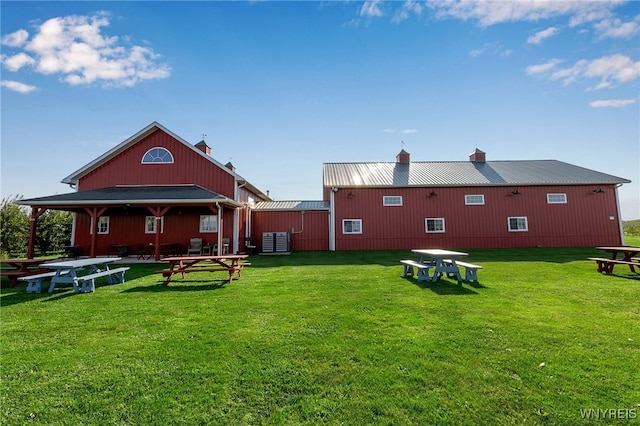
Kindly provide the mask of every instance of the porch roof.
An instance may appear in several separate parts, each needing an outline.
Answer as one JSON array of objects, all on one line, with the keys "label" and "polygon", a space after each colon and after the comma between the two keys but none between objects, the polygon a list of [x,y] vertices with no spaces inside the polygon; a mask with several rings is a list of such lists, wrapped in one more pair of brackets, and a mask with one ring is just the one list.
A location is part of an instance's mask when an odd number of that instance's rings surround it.
[{"label": "porch roof", "polygon": [[197,185],[146,185],[138,186],[121,185],[117,186],[84,191],[26,199],[15,201],[18,205],[39,206],[53,208],[69,208],[102,205],[102,206],[127,204],[132,206],[157,205],[211,205],[217,203],[232,207],[242,207],[240,203]]}]

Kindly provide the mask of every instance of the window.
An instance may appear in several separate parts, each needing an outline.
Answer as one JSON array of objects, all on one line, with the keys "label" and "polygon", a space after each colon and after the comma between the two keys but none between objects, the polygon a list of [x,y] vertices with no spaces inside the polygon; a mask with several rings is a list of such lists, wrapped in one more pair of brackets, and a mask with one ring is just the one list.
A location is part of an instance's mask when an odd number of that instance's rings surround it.
[{"label": "window", "polygon": [[445,222],[444,218],[425,218],[425,225],[426,233],[445,233]]},{"label": "window", "polygon": [[199,231],[202,233],[212,233],[217,232],[217,215],[200,215],[200,226]]},{"label": "window", "polygon": [[521,232],[528,231],[528,228],[527,217],[509,217],[508,220],[509,227],[509,231],[516,232]]},{"label": "window", "polygon": [[465,204],[468,205],[483,205],[485,204],[484,199],[484,195],[480,194],[476,194],[478,195],[465,195]]},{"label": "window", "polygon": [[360,219],[344,219],[343,222],[343,234],[361,234],[362,232],[362,220]]},{"label": "window", "polygon": [[383,199],[383,205],[386,206],[402,206],[402,196],[384,196]]},{"label": "window", "polygon": [[156,147],[147,151],[144,155],[142,159],[142,164],[161,163],[173,163],[174,161],[172,154],[166,149],[161,147]]},{"label": "window", "polygon": [[[98,218],[98,221],[97,234],[109,234],[109,228],[110,220],[109,216],[102,216]],[[93,234],[94,224],[94,220],[92,216],[90,224],[90,234]]]},{"label": "window", "polygon": [[[145,233],[148,234],[155,234],[156,232],[156,225],[157,221],[155,216],[146,216],[145,221]],[[163,233],[164,231],[164,217],[161,217],[160,224],[161,222],[161,227],[160,232]]]},{"label": "window", "polygon": [[566,204],[567,202],[566,194],[564,193],[551,193],[547,194],[547,203],[550,204]]}]

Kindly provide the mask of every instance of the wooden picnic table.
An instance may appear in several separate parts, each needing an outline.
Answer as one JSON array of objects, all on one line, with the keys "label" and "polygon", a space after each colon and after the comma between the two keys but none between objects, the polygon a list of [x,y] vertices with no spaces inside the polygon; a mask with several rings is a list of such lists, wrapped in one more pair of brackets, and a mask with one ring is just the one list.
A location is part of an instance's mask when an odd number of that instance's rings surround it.
[{"label": "wooden picnic table", "polygon": [[226,271],[229,275],[229,282],[231,282],[235,273],[240,278],[242,268],[250,263],[240,262],[248,257],[248,255],[204,255],[200,256],[190,256],[168,257],[161,260],[165,262],[169,262],[169,268],[157,271],[154,273],[160,273],[166,278],[165,285],[169,285],[174,274],[181,274],[184,279],[185,274],[195,272],[207,272]]},{"label": "wooden picnic table", "polygon": [[[11,279],[11,287],[16,287],[19,278],[45,271],[37,266],[45,261],[42,259],[28,259],[17,258],[13,259],[8,259],[0,260],[0,264],[4,265],[0,268],[0,276],[6,276]],[[8,264],[9,268],[3,266]]]},{"label": "wooden picnic table", "polygon": [[598,272],[603,272],[607,274],[611,274],[615,265],[618,264],[623,264],[628,266],[631,272],[636,272],[635,267],[640,267],[640,259],[634,257],[640,253],[640,247],[622,246],[602,246],[595,249],[606,252],[611,254],[609,258],[601,258],[593,257],[588,260],[593,260],[597,262],[598,266]]}]

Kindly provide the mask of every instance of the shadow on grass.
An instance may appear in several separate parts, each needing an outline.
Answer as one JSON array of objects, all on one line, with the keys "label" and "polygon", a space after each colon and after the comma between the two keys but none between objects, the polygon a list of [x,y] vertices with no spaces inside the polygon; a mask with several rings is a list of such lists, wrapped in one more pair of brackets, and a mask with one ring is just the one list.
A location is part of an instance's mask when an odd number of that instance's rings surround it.
[{"label": "shadow on grass", "polygon": [[174,281],[168,286],[163,282],[156,285],[150,285],[133,287],[122,291],[121,293],[141,293],[178,292],[216,290],[223,289],[228,282],[228,280],[213,281],[211,280],[183,280],[181,281]]},{"label": "shadow on grass", "polygon": [[[459,296],[470,295],[478,295],[479,293],[458,283],[444,279],[441,279],[435,282],[427,281],[418,281],[411,277],[402,277],[406,280],[419,287],[424,290],[429,290],[439,295],[455,295]],[[479,289],[485,287],[478,283],[464,283]]]}]

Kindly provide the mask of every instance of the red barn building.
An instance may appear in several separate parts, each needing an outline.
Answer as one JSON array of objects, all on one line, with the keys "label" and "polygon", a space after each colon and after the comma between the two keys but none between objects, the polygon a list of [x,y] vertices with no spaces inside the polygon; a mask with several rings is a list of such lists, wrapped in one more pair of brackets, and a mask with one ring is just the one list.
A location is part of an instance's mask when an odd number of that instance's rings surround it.
[{"label": "red barn building", "polygon": [[75,212],[72,246],[81,247],[87,256],[106,255],[115,247],[126,247],[135,252],[152,247],[156,260],[164,253],[185,253],[191,238],[201,238],[207,245],[221,247],[228,241],[229,251],[235,253],[255,249],[267,252],[287,252],[293,250],[354,250],[409,249],[419,247],[468,248],[619,245],[623,243],[617,188],[628,180],[554,160],[516,161],[486,161],[486,153],[476,149],[467,161],[435,162],[413,162],[403,149],[394,162],[364,163],[327,163],[323,165],[323,201],[274,201],[239,175],[231,164],[223,165],[215,160],[204,140],[192,145],[159,124],[153,123],[61,181],[75,187],[76,192],[18,201],[33,208],[28,257],[33,257],[35,219],[49,208]]}]

